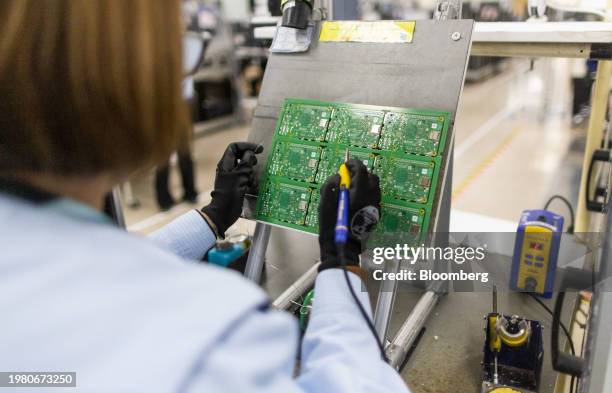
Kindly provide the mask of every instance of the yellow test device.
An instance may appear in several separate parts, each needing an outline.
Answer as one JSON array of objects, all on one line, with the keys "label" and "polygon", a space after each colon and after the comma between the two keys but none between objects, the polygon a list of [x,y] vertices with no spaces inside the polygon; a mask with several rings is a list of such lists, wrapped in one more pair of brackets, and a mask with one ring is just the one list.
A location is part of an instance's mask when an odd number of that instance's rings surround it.
[{"label": "yellow test device", "polygon": [[554,285],[554,281],[564,220],[562,216],[553,213],[546,210],[526,210],[522,214],[517,231],[515,243],[510,282],[510,287],[514,290],[524,292],[530,292],[545,298],[551,298]]}]

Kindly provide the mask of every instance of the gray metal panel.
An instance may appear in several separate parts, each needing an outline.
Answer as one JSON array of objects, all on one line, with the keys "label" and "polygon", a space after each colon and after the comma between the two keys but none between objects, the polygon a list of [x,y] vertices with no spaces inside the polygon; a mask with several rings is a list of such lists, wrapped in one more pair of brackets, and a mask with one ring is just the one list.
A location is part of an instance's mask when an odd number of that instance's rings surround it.
[{"label": "gray metal panel", "polygon": [[[408,44],[356,43],[319,42],[315,39],[309,52],[298,54],[272,54],[269,59],[248,140],[269,147],[284,98],[302,98],[349,103],[414,108],[445,110],[451,112],[453,123],[463,83],[470,45],[473,20],[441,21],[422,20],[416,22],[413,42]],[[245,217],[252,217],[251,211],[254,207],[254,197],[248,199]],[[265,166],[265,156],[259,163],[256,170],[259,174]],[[450,37],[455,31],[462,37],[456,41]],[[453,129],[451,124],[447,143],[451,142]],[[432,222],[435,222],[436,212],[432,212]],[[439,189],[434,201],[439,200]],[[441,169],[445,171],[446,161]]]}]

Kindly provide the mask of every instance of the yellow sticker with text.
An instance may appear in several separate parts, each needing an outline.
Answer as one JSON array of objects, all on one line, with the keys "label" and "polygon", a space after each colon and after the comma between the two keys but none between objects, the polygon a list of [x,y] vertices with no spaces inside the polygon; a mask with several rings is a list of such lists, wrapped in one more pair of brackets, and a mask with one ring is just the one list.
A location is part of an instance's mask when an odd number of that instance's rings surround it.
[{"label": "yellow sticker with text", "polygon": [[319,41],[324,42],[359,42],[382,43],[408,43],[412,42],[415,26],[415,21],[328,21],[322,23],[320,34]]}]

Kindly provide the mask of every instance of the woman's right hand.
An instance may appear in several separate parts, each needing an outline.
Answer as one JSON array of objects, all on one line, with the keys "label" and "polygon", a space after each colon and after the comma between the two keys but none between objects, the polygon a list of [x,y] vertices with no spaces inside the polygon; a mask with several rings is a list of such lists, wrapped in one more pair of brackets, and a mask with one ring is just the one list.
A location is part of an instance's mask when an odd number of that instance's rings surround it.
[{"label": "woman's right hand", "polygon": [[319,241],[321,253],[321,264],[318,271],[341,266],[342,264],[351,265],[358,265],[363,244],[379,220],[380,211],[381,193],[378,176],[370,173],[361,161],[351,158],[346,164],[351,175],[349,191],[349,237],[344,249],[345,261],[340,261],[334,239],[338,202],[340,176],[336,174],[329,177],[320,189],[321,195],[319,207]]}]

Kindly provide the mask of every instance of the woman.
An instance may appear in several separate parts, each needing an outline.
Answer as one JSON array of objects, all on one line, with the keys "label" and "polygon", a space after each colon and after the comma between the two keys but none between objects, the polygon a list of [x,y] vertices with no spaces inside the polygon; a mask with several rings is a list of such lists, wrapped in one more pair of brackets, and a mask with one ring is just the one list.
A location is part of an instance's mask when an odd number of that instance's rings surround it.
[{"label": "woman", "polygon": [[[211,205],[182,216],[146,240],[115,228],[100,212],[104,194],[133,173],[161,162],[179,145],[188,116],[181,95],[181,28],[178,0],[3,0],[0,4],[0,276],[0,371],[75,371],[77,389],[65,388],[67,392],[397,392],[407,391],[397,373],[381,360],[377,345],[349,292],[332,238],[339,177],[331,177],[322,189],[320,221],[321,268],[315,286],[317,297],[301,347],[301,372],[293,377],[299,333],[296,322],[287,314],[271,310],[262,290],[230,271],[195,263],[239,216],[246,188],[251,184],[258,150],[249,143],[231,144],[219,162]],[[380,195],[377,179],[356,161],[351,161],[350,216],[357,216],[361,207],[379,207]],[[360,285],[360,242],[353,237],[344,250],[353,287]],[[366,292],[356,294],[370,313]]]}]

